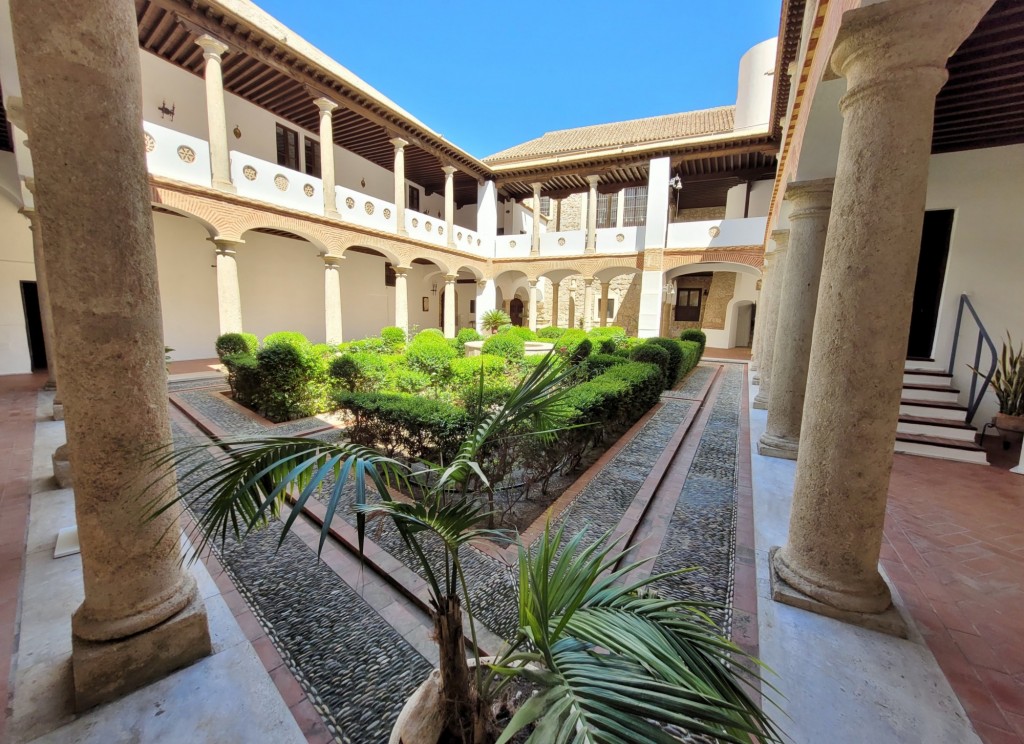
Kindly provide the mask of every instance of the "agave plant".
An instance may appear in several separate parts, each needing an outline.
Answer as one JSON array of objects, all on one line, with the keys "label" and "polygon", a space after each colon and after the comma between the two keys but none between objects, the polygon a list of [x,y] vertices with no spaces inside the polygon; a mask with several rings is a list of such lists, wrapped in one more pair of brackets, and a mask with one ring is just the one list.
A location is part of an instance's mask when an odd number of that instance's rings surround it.
[{"label": "agave plant", "polygon": [[493,309],[485,312],[481,319],[481,327],[486,331],[492,334],[497,332],[502,326],[511,325],[511,318],[507,313],[500,309]]},{"label": "agave plant", "polygon": [[[148,488],[147,512],[153,516],[185,504],[197,514],[196,556],[213,540],[241,539],[280,516],[287,499],[294,502],[281,531],[282,542],[309,499],[319,492],[326,502],[318,552],[323,548],[347,483],[353,484],[360,551],[370,518],[390,518],[418,562],[429,589],[435,635],[439,646],[443,732],[439,742],[490,744],[499,736],[489,703],[514,676],[523,676],[542,691],[521,708],[502,737],[503,742],[530,723],[537,727],[530,741],[536,744],[609,741],[642,742],[675,741],[660,725],[712,734],[723,741],[776,740],[774,730],[739,684],[740,667],[730,671],[728,655],[739,651],[719,636],[697,605],[641,595],[656,577],[625,586],[615,583],[636,567],[616,570],[607,536],[581,551],[583,535],[576,536],[559,552],[563,533],[546,531],[534,555],[520,546],[520,628],[517,638],[491,669],[480,663],[474,615],[460,553],[467,544],[477,539],[508,540],[506,533],[481,527],[489,516],[486,495],[492,485],[483,467],[486,449],[527,430],[534,436],[553,438],[565,418],[563,401],[572,371],[550,353],[496,411],[477,406],[475,427],[450,463],[402,462],[361,446],[304,438],[219,440],[227,456],[217,468],[208,467],[209,443],[162,450],[152,455],[153,484]],[[180,493],[157,492],[160,478],[173,469],[182,474]],[[468,666],[462,609],[464,601],[476,664],[473,674]],[[422,539],[427,533],[439,540],[443,554],[440,562],[429,559]],[[420,493],[416,500],[396,498],[390,489]],[[371,483],[380,500],[368,499]]]},{"label": "agave plant", "polygon": [[[999,402],[999,412],[1011,416],[1024,416],[1024,344],[1015,349],[1012,339],[1008,331],[1006,341],[1002,346],[1001,352],[991,382],[992,388],[996,395]],[[971,365],[971,370],[983,379],[987,376]]]}]

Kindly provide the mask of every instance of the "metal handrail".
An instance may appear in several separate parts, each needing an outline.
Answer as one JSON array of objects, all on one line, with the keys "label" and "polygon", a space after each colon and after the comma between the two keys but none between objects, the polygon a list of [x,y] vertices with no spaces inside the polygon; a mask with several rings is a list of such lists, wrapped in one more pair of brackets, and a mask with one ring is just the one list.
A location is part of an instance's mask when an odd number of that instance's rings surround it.
[{"label": "metal handrail", "polygon": [[978,329],[975,358],[972,372],[979,370],[981,358],[983,343],[988,345],[992,358],[991,366],[979,390],[977,387],[978,373],[972,373],[969,395],[967,416],[966,423],[971,424],[981,403],[982,398],[990,383],[996,371],[998,356],[995,345],[988,333],[969,298],[966,294],[961,294],[959,304],[951,351],[947,370],[947,374],[953,374],[962,321],[965,307],[968,309]]}]

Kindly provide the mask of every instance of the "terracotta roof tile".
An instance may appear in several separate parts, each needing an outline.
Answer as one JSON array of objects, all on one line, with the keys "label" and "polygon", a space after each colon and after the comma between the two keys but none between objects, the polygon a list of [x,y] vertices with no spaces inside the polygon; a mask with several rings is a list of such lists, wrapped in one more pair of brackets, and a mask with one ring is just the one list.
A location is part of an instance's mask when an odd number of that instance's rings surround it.
[{"label": "terracotta roof tile", "polygon": [[587,150],[658,142],[697,136],[725,133],[733,130],[735,105],[715,108],[549,132],[540,137],[496,153],[483,159],[487,163],[492,163],[537,158]]}]

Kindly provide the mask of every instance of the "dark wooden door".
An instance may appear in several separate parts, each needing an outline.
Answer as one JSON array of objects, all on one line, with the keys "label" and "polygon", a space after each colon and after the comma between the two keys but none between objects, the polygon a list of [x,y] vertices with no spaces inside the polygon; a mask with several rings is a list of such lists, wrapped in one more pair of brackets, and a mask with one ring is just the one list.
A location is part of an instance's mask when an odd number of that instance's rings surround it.
[{"label": "dark wooden door", "polygon": [[33,281],[21,281],[21,288],[30,356],[30,363],[33,370],[45,369],[48,367],[39,303],[37,283]]},{"label": "dark wooden door", "polygon": [[523,321],[524,305],[522,300],[518,298],[513,298],[509,304],[509,313],[513,325],[518,326],[523,326]]},{"label": "dark wooden door", "polygon": [[925,213],[913,302],[907,354],[908,358],[930,358],[932,354],[942,291],[947,262],[954,215],[954,210],[933,210]]}]

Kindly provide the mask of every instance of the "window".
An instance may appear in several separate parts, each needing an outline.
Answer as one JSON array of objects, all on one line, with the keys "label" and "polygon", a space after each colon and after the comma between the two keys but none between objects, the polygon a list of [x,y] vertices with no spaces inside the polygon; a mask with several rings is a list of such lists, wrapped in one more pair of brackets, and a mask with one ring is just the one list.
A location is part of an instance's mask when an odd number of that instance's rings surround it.
[{"label": "window", "polygon": [[417,187],[410,185],[408,187],[407,208],[417,211],[420,211],[420,192]]},{"label": "window", "polygon": [[305,136],[304,144],[305,173],[317,178],[321,178],[321,168],[320,143]]},{"label": "window", "polygon": [[610,194],[598,194],[597,213],[597,229],[604,228],[616,227],[617,216],[618,196],[617,192]]},{"label": "window", "polygon": [[277,164],[295,170],[300,170],[299,157],[299,144],[298,133],[277,123],[276,128],[277,156]]},{"label": "window", "polygon": [[698,288],[677,288],[677,295],[674,318],[675,321],[700,321],[700,317],[702,290]]},{"label": "window", "polygon": [[609,298],[607,309],[605,309],[603,300],[598,299],[599,313],[599,318],[601,317],[601,313],[604,313],[604,317],[608,320],[614,320],[615,304],[615,298]]},{"label": "window", "polygon": [[623,191],[624,201],[624,215],[623,226],[642,226],[646,224],[647,193],[647,186],[628,187]]},{"label": "window", "polygon": [[476,309],[476,300],[472,298],[469,302],[469,315],[475,315]]},{"label": "window", "polygon": [[543,196],[540,199],[540,212],[542,215],[550,217],[551,215],[551,198]]},{"label": "window", "polygon": [[396,287],[396,274],[393,265],[388,262],[385,263],[384,271],[385,287]]}]

